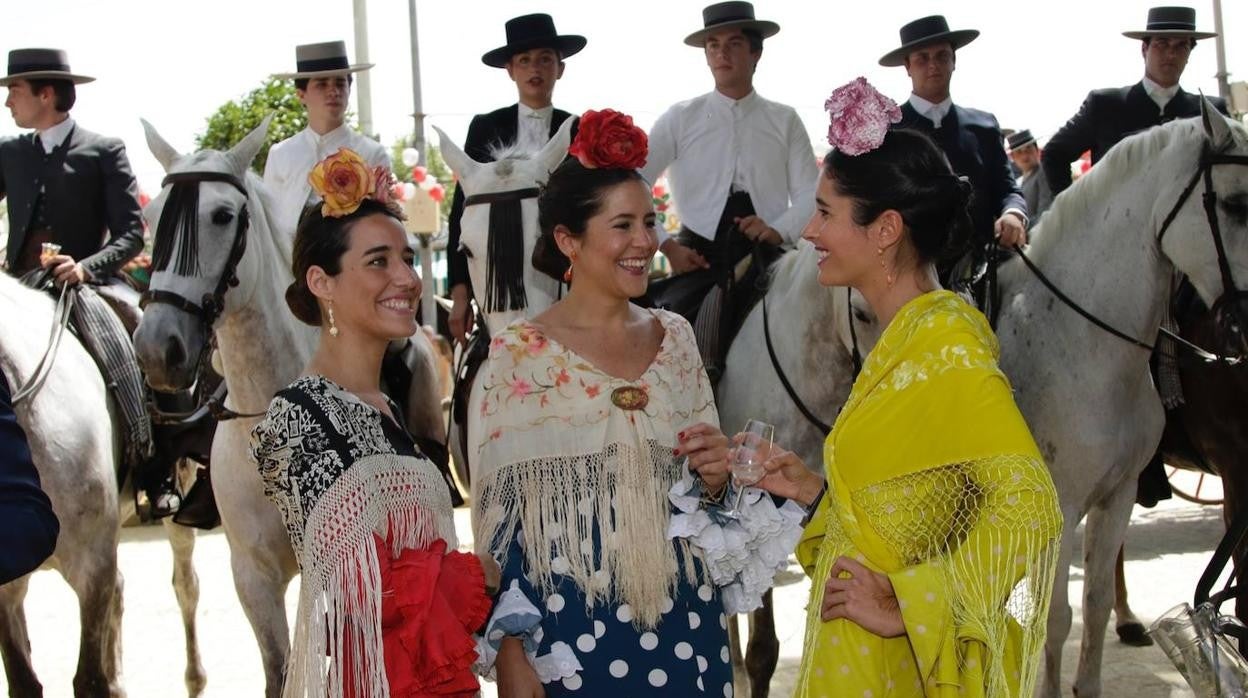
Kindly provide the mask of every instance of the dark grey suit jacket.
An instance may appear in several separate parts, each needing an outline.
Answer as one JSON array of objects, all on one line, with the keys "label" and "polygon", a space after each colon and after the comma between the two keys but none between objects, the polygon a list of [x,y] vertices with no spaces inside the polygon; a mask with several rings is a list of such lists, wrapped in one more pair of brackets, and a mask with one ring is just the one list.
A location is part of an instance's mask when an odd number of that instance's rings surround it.
[{"label": "dark grey suit jacket", "polygon": [[[1042,156],[1042,167],[1054,197],[1071,184],[1070,164],[1086,151],[1091,150],[1091,161],[1094,165],[1117,143],[1128,136],[1175,119],[1200,116],[1200,97],[1180,89],[1162,111],[1146,92],[1142,81],[1126,87],[1093,90],[1088,95],[1078,111],[1045,145]],[[1226,113],[1225,101],[1213,96],[1210,100],[1219,111]]]},{"label": "dark grey suit jacket", "polygon": [[101,136],[75,125],[63,146],[46,157],[55,161],[48,163],[41,147],[34,142],[34,133],[0,141],[0,198],[7,198],[10,227],[6,258],[10,270],[14,267],[26,238],[41,186],[47,197],[44,212],[55,242],[62,245],[62,252],[79,261],[94,279],[102,279],[116,272],[143,249],[143,225],[138,198],[138,186],[127,159],[124,145],[119,139]]},{"label": "dark grey suit jacket", "polygon": [[[474,116],[470,124],[463,148],[465,153],[477,162],[492,162],[491,149],[515,144],[518,133],[518,105],[514,104],[489,113]],[[467,257],[459,246],[461,231],[460,221],[463,213],[464,195],[461,187],[457,185],[453,196],[452,207],[448,217],[448,243],[446,249],[448,265],[448,288],[462,283],[471,286]],[[553,137],[571,114],[555,108],[552,115],[549,136]],[[572,135],[576,136],[574,125]]]}]

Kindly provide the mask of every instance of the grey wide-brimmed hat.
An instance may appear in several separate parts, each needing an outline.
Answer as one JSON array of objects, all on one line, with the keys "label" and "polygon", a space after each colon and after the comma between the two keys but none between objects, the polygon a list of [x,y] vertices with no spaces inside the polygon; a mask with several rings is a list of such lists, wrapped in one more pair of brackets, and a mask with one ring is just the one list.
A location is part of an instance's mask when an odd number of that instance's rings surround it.
[{"label": "grey wide-brimmed hat", "polygon": [[1141,31],[1127,31],[1122,34],[1130,39],[1142,39],[1153,36],[1184,37],[1194,39],[1204,39],[1216,37],[1217,33],[1196,31],[1195,20],[1195,9],[1189,7],[1175,6],[1152,7],[1148,12],[1146,28]]},{"label": "grey wide-brimmed hat", "polygon": [[940,15],[934,15],[914,20],[901,27],[900,36],[901,46],[885,54],[879,61],[880,66],[894,67],[903,65],[908,54],[923,47],[938,43],[950,43],[955,50],[965,46],[978,37],[980,31],[971,29],[965,30],[951,30],[944,16]]},{"label": "grey wide-brimmed hat", "polygon": [[780,27],[776,22],[756,19],[753,5],[749,2],[737,1],[715,3],[702,10],[704,27],[686,37],[683,43],[695,47],[703,47],[708,36],[714,32],[730,29],[752,29],[761,34],[764,39],[779,33]]},{"label": "grey wide-brimmed hat", "polygon": [[69,66],[66,52],[58,49],[37,48],[14,49],[8,53],[7,75],[0,79],[0,86],[8,86],[17,80],[50,79],[67,80],[75,84],[93,82],[95,78],[74,73]]},{"label": "grey wide-brimmed hat", "polygon": [[504,68],[513,55],[541,48],[548,48],[556,51],[563,60],[581,51],[587,44],[587,39],[579,35],[562,35],[558,33],[552,18],[549,14],[535,13],[514,18],[505,22],[505,34],[507,43],[503,46],[489,51],[482,56],[483,63],[490,67]]},{"label": "grey wide-brimmed hat", "polygon": [[296,46],[296,72],[272,74],[272,77],[278,79],[307,79],[345,75],[370,69],[375,64],[349,64],[345,41],[330,41]]},{"label": "grey wide-brimmed hat", "polygon": [[1007,137],[1008,151],[1012,152],[1028,145],[1035,144],[1037,139],[1032,135],[1029,129],[1023,129],[1011,134]]}]

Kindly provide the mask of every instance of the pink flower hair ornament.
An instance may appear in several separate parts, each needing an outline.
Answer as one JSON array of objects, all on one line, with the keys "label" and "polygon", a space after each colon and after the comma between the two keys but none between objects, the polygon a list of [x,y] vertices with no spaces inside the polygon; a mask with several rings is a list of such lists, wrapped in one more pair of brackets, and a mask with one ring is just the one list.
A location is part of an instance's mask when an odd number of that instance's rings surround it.
[{"label": "pink flower hair ornament", "polygon": [[856,156],[877,149],[883,142],[890,124],[899,122],[902,117],[901,110],[895,102],[875,89],[865,78],[860,77],[836,89],[826,101],[824,107],[829,113],[830,121],[828,136],[828,143],[838,151],[851,156]]}]

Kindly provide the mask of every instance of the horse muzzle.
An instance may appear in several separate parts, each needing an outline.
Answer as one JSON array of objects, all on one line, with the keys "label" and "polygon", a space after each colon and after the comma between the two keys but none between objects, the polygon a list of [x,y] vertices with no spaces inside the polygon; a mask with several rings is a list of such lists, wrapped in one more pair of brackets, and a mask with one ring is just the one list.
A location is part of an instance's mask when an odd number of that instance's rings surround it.
[{"label": "horse muzzle", "polygon": [[174,391],[189,388],[195,383],[209,338],[204,327],[197,319],[168,306],[153,305],[147,309],[134,335],[136,356],[150,387],[160,391]]}]

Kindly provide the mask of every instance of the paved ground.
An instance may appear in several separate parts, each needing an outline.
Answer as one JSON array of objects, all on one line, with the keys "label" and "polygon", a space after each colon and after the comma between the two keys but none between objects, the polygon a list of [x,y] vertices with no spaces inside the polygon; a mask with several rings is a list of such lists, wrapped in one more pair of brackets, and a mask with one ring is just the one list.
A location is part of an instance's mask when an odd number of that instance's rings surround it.
[{"label": "paved ground", "polygon": [[[168,580],[171,574],[170,552],[159,527],[125,529],[119,556],[125,577],[124,684],[132,698],[183,695],[184,646],[178,609]],[[1147,622],[1180,601],[1188,600],[1222,529],[1219,509],[1170,501],[1153,510],[1137,509],[1133,518],[1128,549],[1128,574],[1134,608]],[[199,536],[195,556],[201,582],[199,616],[201,650],[208,677],[206,697],[259,696],[263,686],[258,651],[237,601],[229,574],[228,551],[223,535],[216,532]],[[56,574],[41,571],[33,577],[26,607],[36,667],[49,698],[68,697],[77,653],[78,621],[75,596]],[[1118,644],[1111,628],[1104,668],[1105,695],[1136,698],[1192,695],[1159,649],[1131,648]],[[802,622],[808,583],[794,565],[777,595],[782,637],[781,667],[773,684],[774,696],[788,696],[801,650]],[[1065,649],[1064,680],[1068,686],[1078,657],[1079,611],[1076,607],[1074,629]],[[1071,596],[1077,604],[1082,595],[1082,570],[1072,569]],[[293,611],[297,585],[292,585],[287,604]],[[467,513],[459,516],[460,530],[467,531]],[[7,682],[0,676],[0,694],[7,694]]]}]

